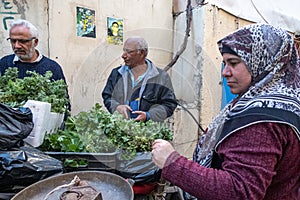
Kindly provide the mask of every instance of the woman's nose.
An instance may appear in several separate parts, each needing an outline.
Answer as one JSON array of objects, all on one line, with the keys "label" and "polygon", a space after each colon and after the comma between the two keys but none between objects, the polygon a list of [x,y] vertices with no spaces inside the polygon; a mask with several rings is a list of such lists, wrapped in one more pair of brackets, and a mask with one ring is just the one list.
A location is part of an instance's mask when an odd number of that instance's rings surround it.
[{"label": "woman's nose", "polygon": [[229,67],[226,65],[225,65],[223,70],[222,71],[222,76],[224,77],[232,75],[231,74],[231,72],[230,67]]}]

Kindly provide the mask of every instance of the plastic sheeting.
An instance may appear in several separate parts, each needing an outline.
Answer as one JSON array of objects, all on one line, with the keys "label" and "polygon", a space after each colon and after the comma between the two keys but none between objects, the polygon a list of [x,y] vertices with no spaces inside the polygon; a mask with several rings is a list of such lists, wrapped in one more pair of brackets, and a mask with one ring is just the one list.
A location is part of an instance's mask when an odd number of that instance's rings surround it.
[{"label": "plastic sheeting", "polygon": [[24,146],[4,151],[0,151],[0,199],[6,199],[7,194],[13,194],[21,190],[34,183],[53,175],[60,174],[63,172],[63,167],[61,161],[51,157],[40,151],[30,146],[26,145]]},{"label": "plastic sheeting", "polygon": [[219,8],[228,12],[237,17],[253,22],[263,23],[267,23],[272,25],[281,27],[293,33],[300,32],[300,0],[288,0],[284,1],[278,0],[208,0],[209,4],[215,5]]},{"label": "plastic sheeting", "polygon": [[27,137],[29,135],[32,130],[34,125],[32,121],[32,113],[30,109],[26,108],[14,109],[4,104],[0,103],[0,150],[7,150],[14,147],[19,147],[23,145],[23,139]]},{"label": "plastic sheeting", "polygon": [[119,155],[119,160],[116,174],[117,174],[126,179],[132,179],[134,182],[134,184],[157,183],[160,179],[161,174],[161,170],[153,163],[152,159],[151,152],[137,152],[136,156],[135,157],[128,160],[122,158],[122,154]]}]

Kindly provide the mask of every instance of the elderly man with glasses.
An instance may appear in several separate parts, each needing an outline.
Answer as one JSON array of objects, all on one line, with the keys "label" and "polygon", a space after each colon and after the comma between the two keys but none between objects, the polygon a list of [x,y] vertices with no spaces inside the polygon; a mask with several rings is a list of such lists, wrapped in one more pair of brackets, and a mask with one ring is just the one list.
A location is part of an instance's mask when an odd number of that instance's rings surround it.
[{"label": "elderly man with glasses", "polygon": [[61,67],[58,63],[50,59],[45,56],[36,48],[39,41],[37,28],[31,23],[23,19],[19,19],[14,21],[10,24],[9,35],[7,39],[10,43],[14,54],[8,55],[1,58],[0,63],[0,72],[2,76],[5,72],[8,67],[14,67],[18,69],[18,77],[23,78],[29,75],[25,72],[30,71],[34,71],[37,73],[44,75],[46,71],[52,71],[52,80],[59,80],[61,79],[65,81],[65,77]]},{"label": "elderly man with glasses", "polygon": [[133,118],[137,121],[145,121],[149,120],[158,121],[163,121],[172,115],[177,105],[177,103],[170,77],[167,72],[155,66],[153,62],[146,58],[148,53],[148,45],[144,38],[138,37],[131,37],[126,40],[124,44],[122,57],[124,61],[122,65],[113,69],[108,79],[105,87],[102,93],[103,100],[106,107],[111,113],[117,111],[122,114],[123,114],[126,119]]}]

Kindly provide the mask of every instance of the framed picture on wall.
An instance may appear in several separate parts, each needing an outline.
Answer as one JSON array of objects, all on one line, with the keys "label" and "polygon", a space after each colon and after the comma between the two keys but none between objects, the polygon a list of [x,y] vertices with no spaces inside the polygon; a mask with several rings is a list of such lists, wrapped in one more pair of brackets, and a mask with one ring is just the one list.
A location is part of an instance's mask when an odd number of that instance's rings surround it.
[{"label": "framed picture on wall", "polygon": [[77,36],[83,37],[87,37],[96,38],[96,34],[95,17],[95,11],[87,8],[80,7],[76,7],[76,17],[77,15],[76,24],[76,28]]},{"label": "framed picture on wall", "polygon": [[107,17],[107,38],[108,44],[122,45],[123,43],[123,19],[110,17]]}]

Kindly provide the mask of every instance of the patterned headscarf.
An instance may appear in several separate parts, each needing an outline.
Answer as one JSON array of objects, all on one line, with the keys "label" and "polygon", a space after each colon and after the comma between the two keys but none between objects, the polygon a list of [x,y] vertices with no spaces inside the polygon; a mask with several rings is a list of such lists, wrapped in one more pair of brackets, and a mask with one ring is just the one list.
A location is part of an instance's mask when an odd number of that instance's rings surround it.
[{"label": "patterned headscarf", "polygon": [[[290,125],[294,130],[300,141],[300,132],[299,128],[300,114],[300,60],[291,36],[287,31],[265,24],[253,24],[244,27],[227,36],[218,42],[220,53],[224,46],[228,47],[240,57],[245,64],[252,77],[252,82],[250,87],[245,93],[241,94],[224,108],[214,119],[208,127],[207,131],[200,139],[194,153],[194,160],[200,164],[210,168],[213,152],[221,135],[227,127],[223,125],[233,118],[240,115],[254,108],[263,111],[271,108],[272,112],[268,113],[272,120],[273,110],[276,110],[277,115],[282,112],[291,114],[295,123],[283,121],[278,121]],[[252,123],[258,123],[268,119],[259,119],[254,115]],[[230,133],[231,133],[242,127],[235,127]],[[246,122],[243,127],[250,126]]]}]

